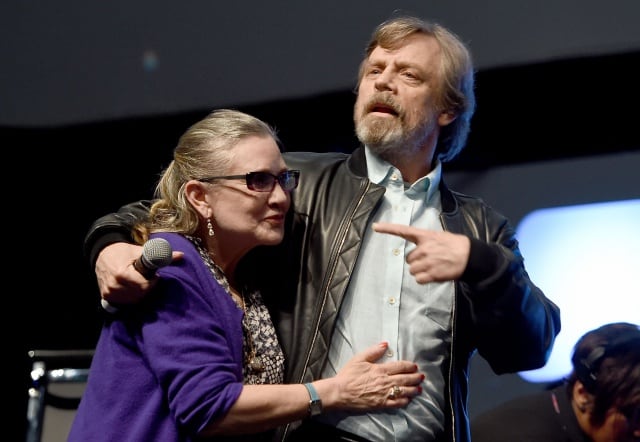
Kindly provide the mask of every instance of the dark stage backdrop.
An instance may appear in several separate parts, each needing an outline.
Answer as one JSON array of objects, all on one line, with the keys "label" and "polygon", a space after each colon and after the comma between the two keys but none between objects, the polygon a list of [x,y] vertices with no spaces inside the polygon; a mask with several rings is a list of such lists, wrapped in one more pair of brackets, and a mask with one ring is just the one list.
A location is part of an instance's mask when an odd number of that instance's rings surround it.
[{"label": "dark stage backdrop", "polygon": [[503,0],[479,1],[398,0],[391,2],[378,0],[272,1],[191,1],[187,4],[165,0],[89,2],[78,0],[52,2],[37,1],[4,1],[0,6],[0,54],[3,68],[0,74],[0,125],[51,126],[189,111],[202,108],[242,105],[306,97],[350,89],[354,83],[357,68],[365,44],[375,26],[396,11],[427,17],[447,25],[469,44],[479,69],[523,65],[567,58],[622,53],[640,49],[640,3],[636,0]]}]

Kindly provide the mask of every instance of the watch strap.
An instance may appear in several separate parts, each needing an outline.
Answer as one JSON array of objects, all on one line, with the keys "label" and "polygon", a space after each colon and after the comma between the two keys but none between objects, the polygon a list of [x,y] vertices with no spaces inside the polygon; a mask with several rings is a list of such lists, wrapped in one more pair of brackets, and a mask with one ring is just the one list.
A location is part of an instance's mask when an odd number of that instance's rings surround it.
[{"label": "watch strap", "polygon": [[309,406],[308,410],[310,416],[314,416],[318,415],[322,413],[322,402],[314,386],[310,383],[305,383],[304,385],[308,392],[310,397]]}]

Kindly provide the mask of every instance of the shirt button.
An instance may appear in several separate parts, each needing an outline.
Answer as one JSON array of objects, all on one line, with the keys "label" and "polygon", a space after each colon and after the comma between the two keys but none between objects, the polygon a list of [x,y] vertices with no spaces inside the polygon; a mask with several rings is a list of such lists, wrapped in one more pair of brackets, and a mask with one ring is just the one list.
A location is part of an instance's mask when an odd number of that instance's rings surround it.
[{"label": "shirt button", "polygon": [[390,358],[393,357],[394,353],[393,350],[389,349],[388,348],[388,352],[387,350],[386,356]]},{"label": "shirt button", "polygon": [[394,173],[391,175],[391,179],[395,181],[398,180],[398,177],[396,173]]},{"label": "shirt button", "polygon": [[392,252],[394,256],[396,256],[400,255],[400,250],[396,248],[395,247]]},{"label": "shirt button", "polygon": [[396,298],[394,297],[390,297],[389,300],[389,304],[391,304],[392,305],[396,303]]}]

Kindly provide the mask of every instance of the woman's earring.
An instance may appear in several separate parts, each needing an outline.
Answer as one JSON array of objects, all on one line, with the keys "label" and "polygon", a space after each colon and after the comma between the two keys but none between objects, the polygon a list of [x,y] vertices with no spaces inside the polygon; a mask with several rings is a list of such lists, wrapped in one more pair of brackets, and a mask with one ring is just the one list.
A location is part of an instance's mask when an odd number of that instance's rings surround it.
[{"label": "woman's earring", "polygon": [[208,218],[207,221],[207,227],[209,236],[212,237],[215,235],[211,222],[210,218]]}]

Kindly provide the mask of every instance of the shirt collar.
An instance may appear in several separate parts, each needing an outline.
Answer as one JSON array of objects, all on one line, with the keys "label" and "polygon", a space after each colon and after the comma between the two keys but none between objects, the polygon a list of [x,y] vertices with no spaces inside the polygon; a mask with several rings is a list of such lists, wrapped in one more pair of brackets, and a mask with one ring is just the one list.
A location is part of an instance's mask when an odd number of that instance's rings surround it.
[{"label": "shirt collar", "polygon": [[[394,172],[401,176],[400,171],[394,166],[378,157],[378,156],[371,152],[367,145],[365,148],[365,153],[368,175],[369,180],[377,184],[385,186],[385,182]],[[441,178],[442,168],[442,163],[437,159],[435,165],[429,173],[412,184],[404,191],[409,195],[425,194],[428,201],[438,190]]]}]

